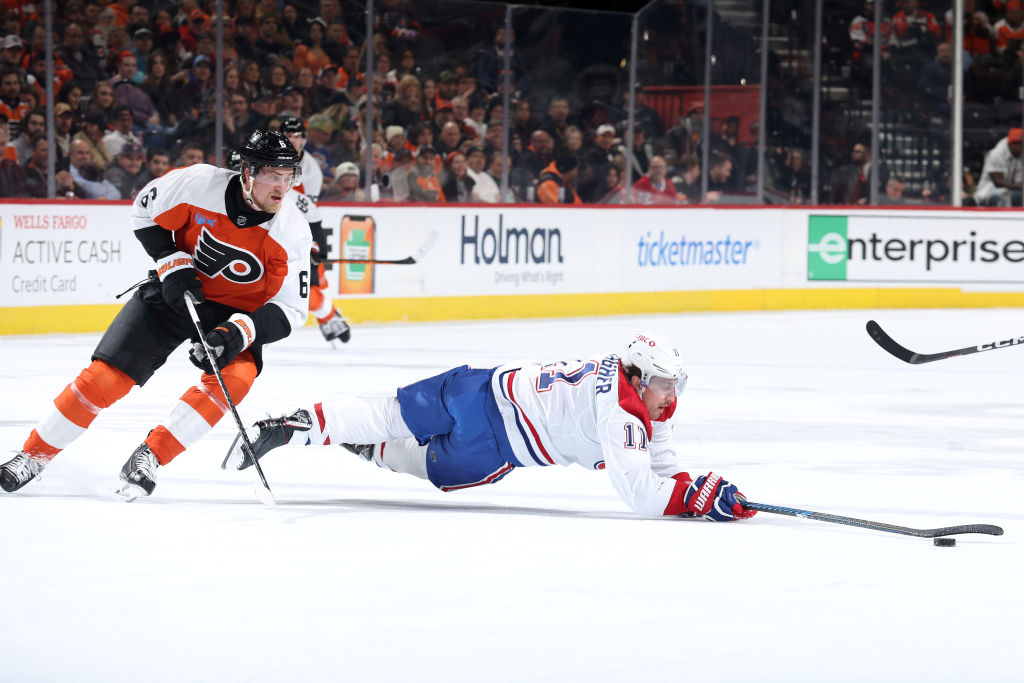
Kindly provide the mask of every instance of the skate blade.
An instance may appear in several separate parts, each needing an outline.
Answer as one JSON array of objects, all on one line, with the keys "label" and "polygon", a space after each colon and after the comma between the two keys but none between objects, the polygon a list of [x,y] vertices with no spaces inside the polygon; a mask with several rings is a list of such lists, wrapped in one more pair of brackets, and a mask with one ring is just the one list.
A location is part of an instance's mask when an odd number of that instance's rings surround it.
[{"label": "skate blade", "polygon": [[244,452],[239,446],[241,435],[236,435],[221,465],[222,470],[232,469],[239,470],[243,469],[246,459]]},{"label": "skate blade", "polygon": [[126,502],[132,502],[138,498],[145,497],[149,495],[141,486],[128,482],[122,482],[122,486],[114,492]]}]

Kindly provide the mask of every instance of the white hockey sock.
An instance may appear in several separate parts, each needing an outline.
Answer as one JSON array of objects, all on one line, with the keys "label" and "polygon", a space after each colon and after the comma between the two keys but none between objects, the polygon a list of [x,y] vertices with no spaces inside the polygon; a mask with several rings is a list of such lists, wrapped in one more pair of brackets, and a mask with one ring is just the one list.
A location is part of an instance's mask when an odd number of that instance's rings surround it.
[{"label": "white hockey sock", "polygon": [[376,444],[390,440],[413,436],[401,416],[397,397],[367,397],[343,396],[329,402],[319,403],[306,408],[312,418],[313,426],[309,432],[295,432],[290,443],[305,443],[308,438],[309,445],[352,444]]}]

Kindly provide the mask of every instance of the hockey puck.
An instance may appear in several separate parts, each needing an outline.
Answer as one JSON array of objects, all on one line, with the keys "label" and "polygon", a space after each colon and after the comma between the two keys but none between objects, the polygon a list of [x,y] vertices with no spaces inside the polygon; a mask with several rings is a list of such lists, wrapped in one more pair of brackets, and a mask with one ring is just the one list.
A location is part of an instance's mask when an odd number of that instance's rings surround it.
[{"label": "hockey puck", "polygon": [[944,547],[952,547],[956,545],[956,539],[952,538],[935,538],[933,542],[933,546]]}]

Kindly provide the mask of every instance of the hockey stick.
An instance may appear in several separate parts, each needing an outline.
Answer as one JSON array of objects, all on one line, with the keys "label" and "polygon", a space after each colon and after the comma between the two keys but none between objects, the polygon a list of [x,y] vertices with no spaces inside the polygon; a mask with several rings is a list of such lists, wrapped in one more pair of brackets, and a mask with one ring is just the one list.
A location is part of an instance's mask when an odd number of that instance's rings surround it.
[{"label": "hockey stick", "polygon": [[878,345],[892,355],[910,364],[919,364],[936,361],[959,356],[1012,347],[1017,345],[1024,344],[1024,336],[948,351],[930,354],[922,354],[914,352],[904,347],[891,338],[875,321],[871,320],[866,323],[867,332]]},{"label": "hockey stick", "polygon": [[403,259],[387,260],[389,259],[353,259],[346,258],[330,259],[326,259],[321,262],[325,263],[353,263],[372,264],[395,265],[408,265],[415,264],[421,261],[428,251],[433,247],[437,240],[439,233],[435,230],[431,230],[422,244],[409,256]]},{"label": "hockey stick", "polygon": [[211,366],[237,426],[245,454],[252,460],[260,479],[254,486],[254,492],[258,500],[268,506],[275,506],[276,502],[262,469],[254,455],[253,449],[233,401],[226,386],[221,373],[211,349],[207,341],[191,294],[187,292],[184,296],[185,303]]},{"label": "hockey stick", "polygon": [[741,505],[745,509],[822,521],[916,537],[933,538],[957,534],[965,534],[974,533],[998,536],[1003,534],[1003,528],[994,525],[982,524],[972,524],[930,529],[918,529],[830,514],[797,509],[747,501],[741,501]]}]

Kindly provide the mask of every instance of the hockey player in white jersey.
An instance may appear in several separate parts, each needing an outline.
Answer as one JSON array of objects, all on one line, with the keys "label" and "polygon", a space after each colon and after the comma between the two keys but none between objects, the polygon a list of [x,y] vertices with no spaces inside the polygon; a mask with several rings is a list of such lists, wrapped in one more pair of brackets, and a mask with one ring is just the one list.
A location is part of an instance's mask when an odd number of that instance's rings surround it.
[{"label": "hockey player in white jersey", "polygon": [[[612,353],[569,362],[510,364],[488,369],[472,369],[465,365],[399,389],[395,397],[375,398],[345,397],[304,407],[287,416],[262,420],[249,430],[257,458],[286,443],[306,445],[340,445],[383,468],[424,478],[445,492],[497,482],[518,467],[542,467],[573,464],[606,472],[619,496],[641,516],[694,515],[717,521],[729,521],[754,515],[740,505],[742,493],[714,472],[693,478],[677,462],[670,421],[687,378],[678,349],[670,339],[658,333],[640,333],[630,339],[620,355]],[[251,464],[236,438],[223,465],[243,469]]]},{"label": "hockey player in white jersey", "polygon": [[334,308],[332,300],[327,291],[327,280],[322,260],[328,257],[328,245],[322,225],[322,218],[318,205],[319,197],[323,183],[322,170],[315,159],[304,152],[306,141],[306,127],[299,117],[287,117],[281,121],[279,129],[298,151],[301,183],[292,189],[289,193],[309,224],[313,242],[311,261],[310,313],[317,319],[321,331],[326,341],[339,340],[347,343],[351,336],[351,328],[338,310]]}]

